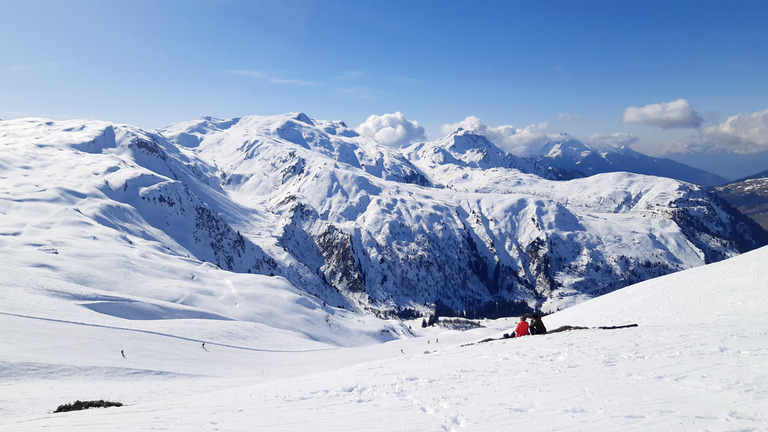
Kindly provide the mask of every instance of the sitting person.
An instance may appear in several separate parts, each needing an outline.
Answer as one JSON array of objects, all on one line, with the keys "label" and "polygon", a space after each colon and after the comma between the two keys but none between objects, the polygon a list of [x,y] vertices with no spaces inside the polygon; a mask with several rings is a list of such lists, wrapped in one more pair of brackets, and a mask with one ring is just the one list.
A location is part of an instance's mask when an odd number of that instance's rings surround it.
[{"label": "sitting person", "polygon": [[546,328],[543,323],[540,315],[536,314],[532,314],[531,317],[530,331],[532,335],[546,334],[547,332]]},{"label": "sitting person", "polygon": [[511,337],[519,337],[527,335],[530,335],[529,326],[527,322],[525,317],[523,316],[518,323],[516,327],[514,332],[512,333]]}]

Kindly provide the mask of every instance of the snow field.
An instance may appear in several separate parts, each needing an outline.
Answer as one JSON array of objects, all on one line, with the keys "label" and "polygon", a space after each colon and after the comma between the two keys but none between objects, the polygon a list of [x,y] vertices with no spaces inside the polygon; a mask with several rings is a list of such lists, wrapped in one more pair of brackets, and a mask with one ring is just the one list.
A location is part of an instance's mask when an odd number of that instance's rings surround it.
[{"label": "snow field", "polygon": [[[80,324],[32,318],[8,310],[3,302],[0,324],[5,331],[4,348],[0,354],[0,429],[7,430],[185,430],[285,430],[475,431],[520,429],[557,431],[736,430],[761,431],[768,422],[768,320],[764,317],[768,281],[761,269],[768,252],[765,248],[726,261],[645,282],[545,317],[544,322],[551,330],[561,325],[616,325],[638,322],[639,327],[610,330],[591,329],[480,343],[482,339],[499,337],[514,326],[514,318],[485,322],[485,327],[464,332],[419,328],[416,321],[409,323],[420,336],[379,344],[342,348],[294,338],[290,349],[259,349],[284,336],[268,332],[251,339],[246,329],[234,330],[231,321],[188,319],[138,321],[104,316],[82,307],[71,310],[67,318]],[[57,405],[78,399],[106,399],[126,403],[124,407],[51,415]],[[178,335],[196,333],[217,336],[202,347],[200,341]],[[23,291],[3,290],[4,296],[25,297]],[[97,316],[103,317],[100,325],[88,324]]]},{"label": "snow field", "polygon": [[[384,431],[501,430],[513,427],[547,430],[758,430],[767,422],[768,356],[766,328],[737,333],[737,326],[710,325],[694,328],[665,329],[661,326],[615,330],[584,330],[465,346],[455,345],[456,341],[425,344],[422,338],[385,344],[364,349],[350,348],[302,353],[237,352],[213,345],[207,353],[199,346],[174,341],[168,352],[159,352],[159,344],[128,352],[128,364],[165,368],[154,373],[122,367],[96,367],[68,368],[28,363],[26,372],[38,374],[4,381],[6,414],[0,426],[15,430],[99,430],[107,425],[118,430],[380,430]],[[48,414],[60,403],[88,398],[119,400],[127,407],[61,414]],[[183,371],[224,375],[216,377],[198,377],[179,374]],[[150,356],[175,358],[171,361],[133,359]],[[17,363],[4,370],[22,368],[23,364]],[[205,365],[205,355],[216,359]]]}]

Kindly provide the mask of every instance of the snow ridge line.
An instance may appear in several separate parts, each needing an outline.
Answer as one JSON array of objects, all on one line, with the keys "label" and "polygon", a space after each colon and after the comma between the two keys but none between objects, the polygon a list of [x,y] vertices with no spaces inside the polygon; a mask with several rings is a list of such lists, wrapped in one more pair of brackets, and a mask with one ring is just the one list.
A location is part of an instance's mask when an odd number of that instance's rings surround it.
[{"label": "snow ridge line", "polygon": [[154,331],[128,328],[98,324],[86,323],[82,322],[24,315],[5,312],[0,312],[1,315],[52,322],[109,329],[116,330],[129,331],[154,335],[199,343],[203,342],[207,345],[250,351],[263,352],[286,353],[292,353],[313,352],[331,350],[336,348],[324,348],[301,350],[278,350],[253,348],[207,341]]}]

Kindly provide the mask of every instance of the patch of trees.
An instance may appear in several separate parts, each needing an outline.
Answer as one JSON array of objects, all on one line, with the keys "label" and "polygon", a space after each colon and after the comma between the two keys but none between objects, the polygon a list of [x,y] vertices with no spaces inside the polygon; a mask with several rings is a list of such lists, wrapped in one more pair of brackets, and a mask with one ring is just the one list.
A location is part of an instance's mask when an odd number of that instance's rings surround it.
[{"label": "patch of trees", "polygon": [[395,312],[395,316],[402,320],[409,320],[416,319],[423,316],[421,312],[413,308],[405,307]]},{"label": "patch of trees", "polygon": [[496,319],[506,317],[518,316],[535,311],[523,300],[500,300],[490,301],[469,306],[465,309],[454,309],[438,299],[435,303],[435,316],[437,320],[440,317],[457,317],[471,319]]}]

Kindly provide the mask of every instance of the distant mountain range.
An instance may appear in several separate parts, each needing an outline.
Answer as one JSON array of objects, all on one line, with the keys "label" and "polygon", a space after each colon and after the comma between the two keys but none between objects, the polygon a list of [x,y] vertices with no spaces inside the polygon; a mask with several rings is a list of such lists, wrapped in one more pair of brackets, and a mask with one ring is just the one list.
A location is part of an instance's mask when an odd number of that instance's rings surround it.
[{"label": "distant mountain range", "polygon": [[[766,231],[702,187],[672,179],[621,172],[585,176],[567,167],[552,166],[557,145],[550,145],[550,157],[517,159],[475,132],[462,129],[432,142],[416,144],[399,151],[357,134],[342,122],[315,120],[300,112],[274,116],[254,116],[232,119],[203,118],[152,131],[99,121],[27,119],[0,121],[0,175],[5,186],[0,197],[3,248],[69,282],[109,291],[155,292],[165,300],[191,306],[210,295],[210,288],[188,266],[219,266],[222,280],[253,277],[253,284],[264,284],[264,275],[283,281],[331,306],[383,315],[425,313],[439,305],[449,310],[485,316],[524,309],[556,310],[639,281],[724,259],[768,243]],[[147,273],[162,275],[162,286],[137,284]],[[215,295],[224,301],[244,294],[224,291]]]},{"label": "distant mountain range", "polygon": [[626,146],[616,147],[600,150],[594,149],[563,133],[560,140],[556,140],[546,143],[534,159],[542,164],[573,171],[580,172],[587,175],[622,171],[671,178],[705,186],[725,184],[727,180],[717,175],[668,159],[651,157],[635,151]]},{"label": "distant mountain range", "polygon": [[756,221],[763,229],[768,230],[768,170],[724,185],[713,187],[712,189],[715,194],[724,199],[744,214]]},{"label": "distant mountain range", "polygon": [[496,168],[514,169],[550,180],[567,180],[586,176],[579,172],[553,166],[547,163],[541,163],[531,158],[518,157],[502,150],[487,138],[478,132],[460,128],[446,136],[431,142],[418,143],[405,148],[403,152],[408,159],[432,168],[439,166],[455,166],[464,169],[480,169],[484,170]]},{"label": "distant mountain range", "polygon": [[732,183],[736,183],[754,179],[763,179],[768,178],[768,170],[766,170],[756,174],[748,176],[744,178],[735,181]]}]

